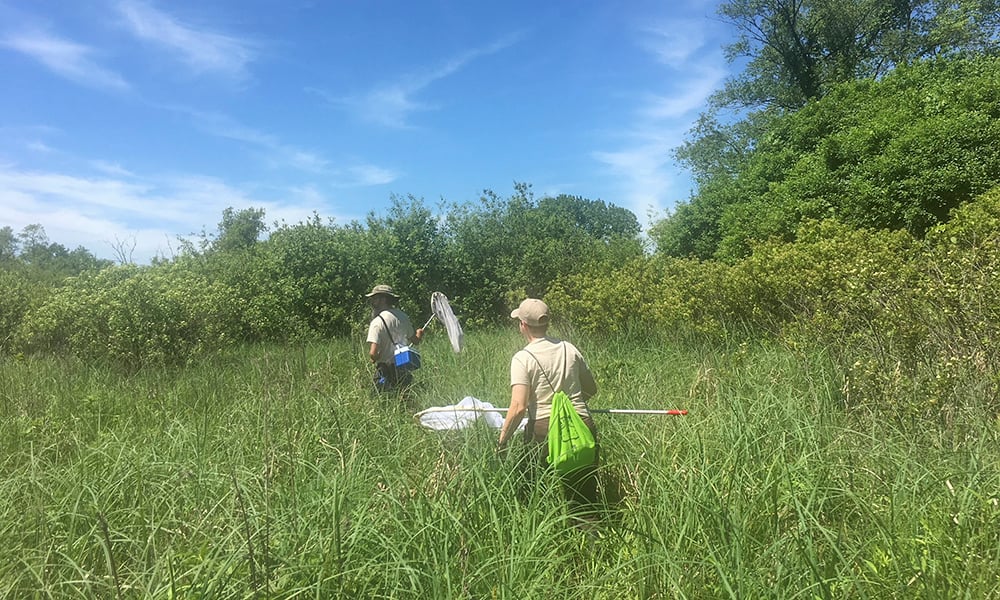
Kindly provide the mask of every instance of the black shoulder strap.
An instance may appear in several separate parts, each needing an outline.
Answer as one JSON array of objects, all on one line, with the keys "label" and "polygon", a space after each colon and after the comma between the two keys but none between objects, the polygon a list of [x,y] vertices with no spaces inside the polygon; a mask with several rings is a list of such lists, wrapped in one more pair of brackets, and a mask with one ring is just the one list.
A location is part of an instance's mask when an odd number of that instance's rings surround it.
[{"label": "black shoulder strap", "polygon": [[382,322],[385,328],[387,334],[390,338],[390,340],[393,344],[393,347],[397,345],[391,333],[391,330],[382,316],[381,311],[377,316]]}]

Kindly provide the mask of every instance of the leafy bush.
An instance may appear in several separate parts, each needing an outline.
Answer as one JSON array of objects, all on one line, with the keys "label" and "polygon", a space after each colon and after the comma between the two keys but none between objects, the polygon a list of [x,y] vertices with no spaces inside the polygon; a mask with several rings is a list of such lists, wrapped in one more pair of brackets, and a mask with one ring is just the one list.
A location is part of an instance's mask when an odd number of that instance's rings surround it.
[{"label": "leafy bush", "polygon": [[[692,255],[736,260],[749,254],[754,244],[775,236],[790,242],[802,221],[834,218],[854,228],[905,229],[919,238],[931,227],[946,220],[951,210],[1000,183],[1000,57],[934,59],[899,68],[878,81],[865,80],[837,86],[827,95],[791,113],[755,115],[752,139],[725,170],[707,173],[699,181],[698,193],[650,231],[662,252],[674,255]],[[687,147],[688,161],[699,166],[697,151]],[[706,151],[725,146],[708,136]]]},{"label": "leafy bush", "polygon": [[558,280],[577,273],[611,270],[624,266],[645,252],[638,237],[639,227],[635,216],[627,210],[599,201],[564,195],[536,201],[527,185],[517,184],[511,198],[503,199],[491,192],[486,192],[478,205],[454,206],[447,216],[445,229],[447,266],[445,287],[453,293],[467,320],[480,323],[506,320],[510,307],[525,296],[542,297]]},{"label": "leafy bush", "polygon": [[72,278],[51,294],[43,304],[27,313],[19,330],[17,342],[22,349],[72,353],[85,358],[106,359],[132,365],[181,363],[244,338],[250,327],[244,313],[245,304],[226,284],[200,277],[182,264],[153,267],[120,266]]},{"label": "leafy bush", "polygon": [[924,291],[924,297],[929,309],[926,316],[931,339],[935,348],[933,382],[939,397],[934,399],[943,405],[966,406],[971,398],[983,402],[995,413],[1000,413],[1000,186],[974,201],[957,209],[949,222],[930,231],[927,237],[924,268],[929,286]]},{"label": "leafy bush", "polygon": [[555,314],[585,331],[604,334],[617,334],[629,331],[652,331],[685,335],[692,332],[712,334],[721,333],[728,321],[735,321],[728,293],[728,279],[730,268],[722,263],[660,257],[635,258],[616,270],[607,270],[596,264],[593,269],[558,280],[546,296]]},{"label": "leafy bush", "polygon": [[48,287],[36,282],[19,270],[0,269],[0,329],[0,354],[8,353],[12,348],[15,333],[27,312],[42,302],[44,297],[48,291]]},{"label": "leafy bush", "polygon": [[316,217],[308,222],[278,228],[271,236],[266,245],[267,270],[274,283],[275,293],[281,297],[287,311],[304,328],[320,336],[342,335],[348,333],[358,313],[363,294],[372,286],[375,278],[365,232],[358,226],[337,227],[323,224]]},{"label": "leafy bush", "polygon": [[797,229],[794,243],[775,239],[755,245],[751,256],[728,265],[719,262],[657,257],[638,259],[615,271],[593,270],[566,277],[555,284],[547,297],[556,312],[587,332],[616,333],[634,330],[674,335],[685,332],[766,336],[807,352],[822,351],[841,375],[843,396],[846,406],[905,419],[934,417],[950,424],[959,410],[1000,412],[1000,299],[1000,187],[956,209],[949,223],[931,229],[922,242],[904,231],[859,229],[834,220],[806,221]]}]

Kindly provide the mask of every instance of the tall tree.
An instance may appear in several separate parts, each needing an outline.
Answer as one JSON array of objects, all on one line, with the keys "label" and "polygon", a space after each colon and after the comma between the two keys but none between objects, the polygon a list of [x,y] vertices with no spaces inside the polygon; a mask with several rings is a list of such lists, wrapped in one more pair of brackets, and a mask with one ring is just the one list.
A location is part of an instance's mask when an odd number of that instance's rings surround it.
[{"label": "tall tree", "polygon": [[[680,163],[691,169],[698,187],[692,198],[651,229],[660,250],[675,255],[711,256],[722,237],[721,217],[732,212],[730,206],[760,197],[784,167],[751,165],[756,152],[769,145],[778,119],[824,97],[845,83],[861,80],[879,81],[900,65],[908,65],[927,58],[996,54],[1000,49],[1000,0],[724,0],[719,8],[720,16],[734,27],[738,38],[725,48],[729,61],[746,60],[745,67],[710,98],[709,107],[674,154]],[[816,130],[816,141],[832,132]],[[747,170],[758,169],[748,181]]]},{"label": "tall tree", "polygon": [[953,209],[1000,183],[1000,57],[930,59],[897,69],[878,81],[859,81],[841,85],[821,99],[772,120],[740,167],[730,174],[719,170],[699,184],[698,194],[649,231],[661,252],[671,255],[737,259],[747,253],[754,241],[777,237],[791,241],[803,219],[834,218],[850,226],[877,229],[906,229],[917,236],[947,219]]},{"label": "tall tree", "polygon": [[11,226],[5,226],[0,229],[0,265],[6,265],[12,263],[17,255],[18,245],[18,239]]},{"label": "tall tree", "polygon": [[753,108],[765,106],[794,109],[824,95],[836,84],[862,78],[878,78],[896,66],[923,58],[965,52],[991,52],[997,50],[1000,0],[728,0],[719,7],[719,15],[739,32],[737,40],[726,47],[728,60],[748,59],[745,70],[730,80],[713,99],[714,106]]},{"label": "tall tree", "polygon": [[219,251],[235,251],[247,249],[257,242],[261,234],[268,230],[264,221],[265,213],[264,209],[251,208],[236,210],[228,206],[223,212],[222,219],[218,225],[218,234],[212,244],[212,249]]}]

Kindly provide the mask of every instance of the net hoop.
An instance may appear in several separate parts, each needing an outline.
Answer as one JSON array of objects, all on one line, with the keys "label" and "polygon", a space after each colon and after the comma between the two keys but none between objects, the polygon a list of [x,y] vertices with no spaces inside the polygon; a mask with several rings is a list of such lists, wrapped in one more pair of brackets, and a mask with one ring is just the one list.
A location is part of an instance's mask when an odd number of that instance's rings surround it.
[{"label": "net hoop", "polygon": [[464,333],[458,320],[453,311],[447,298],[443,293],[434,291],[431,296],[431,310],[435,318],[441,322],[445,326],[449,340],[455,353],[461,352],[464,342]]}]

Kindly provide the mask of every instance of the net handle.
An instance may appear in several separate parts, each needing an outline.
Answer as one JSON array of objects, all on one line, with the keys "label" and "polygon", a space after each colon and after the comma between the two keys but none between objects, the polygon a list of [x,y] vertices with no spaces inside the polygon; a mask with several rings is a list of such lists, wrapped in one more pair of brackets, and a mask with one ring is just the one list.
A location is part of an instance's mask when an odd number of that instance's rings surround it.
[{"label": "net handle", "polygon": [[[612,414],[660,415],[673,416],[685,416],[689,413],[687,409],[588,409],[591,414]],[[415,413],[414,417],[418,418],[426,414],[446,412],[491,412],[506,413],[509,409],[505,407],[483,408],[432,407],[431,407]]]}]

